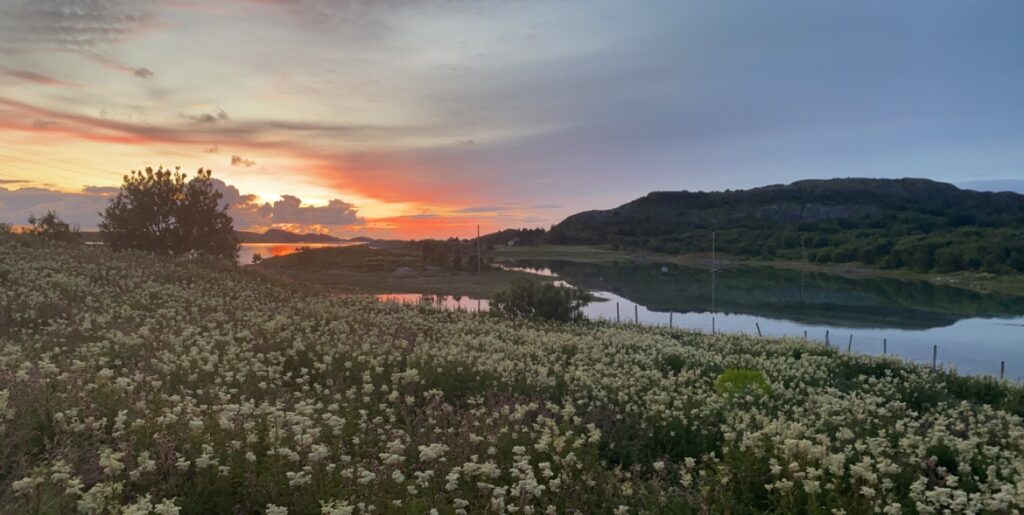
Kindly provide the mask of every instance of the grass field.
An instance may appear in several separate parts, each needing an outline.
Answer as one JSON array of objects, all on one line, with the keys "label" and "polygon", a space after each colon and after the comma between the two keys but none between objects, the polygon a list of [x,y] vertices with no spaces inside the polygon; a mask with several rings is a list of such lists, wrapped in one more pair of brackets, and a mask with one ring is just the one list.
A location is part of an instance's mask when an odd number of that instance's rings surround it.
[{"label": "grass field", "polygon": [[[535,281],[546,280],[531,274],[485,267],[479,275],[472,263],[460,270],[444,267],[425,265],[419,255],[402,248],[379,249],[362,246],[317,249],[268,259],[256,266],[256,270],[287,277],[300,282],[327,287],[337,292],[370,294],[393,293],[415,293],[439,295],[463,295],[478,298],[492,298],[497,291],[507,288],[514,279],[519,278]],[[395,272],[402,268],[406,269],[404,274]]]},{"label": "grass field", "polygon": [[530,246],[496,246],[490,254],[498,261],[513,260],[558,260],[595,263],[609,263],[619,261],[625,261],[630,259],[630,254],[626,252],[616,251],[600,247],[592,246],[545,245],[534,245]]},{"label": "grass field", "polygon": [[7,513],[460,513],[1011,513],[1024,509],[1024,393],[1018,385],[931,371],[894,360],[840,353],[806,342],[607,324],[557,325],[379,303],[368,297],[335,295],[220,263],[166,260],[138,254],[113,255],[103,248],[55,245],[28,238],[0,239],[0,512]]}]

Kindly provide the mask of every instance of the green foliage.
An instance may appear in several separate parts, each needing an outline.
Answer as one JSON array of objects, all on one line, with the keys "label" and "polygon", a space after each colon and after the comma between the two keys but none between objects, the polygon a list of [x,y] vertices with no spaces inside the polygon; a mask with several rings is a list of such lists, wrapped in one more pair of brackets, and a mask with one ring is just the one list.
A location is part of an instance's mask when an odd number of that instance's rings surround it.
[{"label": "green foliage", "polygon": [[491,304],[492,311],[510,318],[524,318],[568,322],[580,321],[583,317],[582,308],[590,298],[584,291],[575,288],[561,287],[548,283],[540,283],[524,279],[516,279],[509,288],[496,294]]},{"label": "green foliage", "polygon": [[99,227],[107,244],[114,250],[138,250],[161,255],[179,256],[184,255],[214,256],[234,261],[240,245],[233,231],[233,219],[227,214],[227,205],[221,205],[222,195],[214,186],[209,170],[200,169],[190,181],[183,172],[146,168],[144,172],[134,171],[125,177],[120,191],[104,212]]},{"label": "green foliage", "polygon": [[480,238],[485,245],[493,245],[504,246],[513,243],[513,245],[535,245],[544,243],[546,236],[546,231],[542,228],[507,229],[485,235]]},{"label": "green foliage", "polygon": [[[77,226],[73,227],[63,220],[53,211],[49,211],[44,215],[38,218],[34,215],[30,215],[28,219],[29,226],[26,232],[29,234],[34,234],[53,241],[72,242],[77,242],[81,240],[80,230]],[[7,231],[0,230],[0,232],[9,232],[10,229],[8,225]]]},{"label": "green foliage", "polygon": [[756,393],[771,394],[772,390],[770,386],[767,382],[763,373],[759,371],[730,368],[721,373],[716,379],[714,388],[717,393],[723,395],[733,395],[745,393]]},{"label": "green foliage", "polygon": [[423,240],[419,242],[414,242],[413,246],[418,244],[422,262],[435,267],[456,270],[476,270],[476,260],[479,249],[475,240],[462,240],[453,237],[446,240]]}]

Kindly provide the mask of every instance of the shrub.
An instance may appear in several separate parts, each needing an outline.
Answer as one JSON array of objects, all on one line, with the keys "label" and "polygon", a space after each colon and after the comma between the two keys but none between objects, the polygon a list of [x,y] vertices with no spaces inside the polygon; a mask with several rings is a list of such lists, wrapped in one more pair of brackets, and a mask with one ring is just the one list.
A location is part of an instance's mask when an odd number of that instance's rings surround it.
[{"label": "shrub", "polygon": [[729,395],[759,391],[765,394],[770,394],[772,390],[768,384],[763,373],[759,371],[744,369],[737,369],[731,368],[726,370],[717,377],[715,384],[715,391],[720,394],[725,395]]},{"label": "shrub", "polygon": [[27,233],[37,235],[53,241],[72,242],[80,241],[81,237],[78,226],[73,227],[64,221],[53,211],[49,211],[44,215],[38,218],[34,215],[30,215],[28,219],[29,226]]},{"label": "shrub", "polygon": [[559,286],[549,283],[539,283],[524,279],[518,279],[507,289],[497,293],[492,301],[492,311],[511,318],[525,318],[567,322],[580,321],[583,317],[582,308],[590,299],[589,295],[580,289]]}]

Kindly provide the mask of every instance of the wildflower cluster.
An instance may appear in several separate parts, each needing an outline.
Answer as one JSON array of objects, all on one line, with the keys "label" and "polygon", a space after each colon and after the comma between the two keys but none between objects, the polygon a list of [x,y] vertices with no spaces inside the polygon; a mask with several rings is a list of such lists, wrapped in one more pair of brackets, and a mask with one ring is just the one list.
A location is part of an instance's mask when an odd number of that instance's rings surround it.
[{"label": "wildflower cluster", "polygon": [[[906,512],[1011,512],[1024,509],[1024,397],[1019,387],[989,379],[956,377],[885,359],[841,354],[803,342],[600,324],[572,325],[506,320],[376,302],[373,298],[329,295],[213,263],[110,253],[103,249],[0,241],[0,505],[17,512],[234,513],[628,513],[757,511]],[[716,380],[728,369],[757,371],[767,385],[716,392]]]}]

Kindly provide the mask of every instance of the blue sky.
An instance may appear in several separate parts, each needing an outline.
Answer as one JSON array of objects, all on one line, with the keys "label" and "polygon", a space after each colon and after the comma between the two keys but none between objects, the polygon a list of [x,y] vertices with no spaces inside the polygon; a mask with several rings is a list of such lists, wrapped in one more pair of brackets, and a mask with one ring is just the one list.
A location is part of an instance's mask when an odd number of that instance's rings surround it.
[{"label": "blue sky", "polygon": [[[956,183],[1024,180],[1024,67],[1020,66],[1022,3],[1013,2],[907,1],[896,2],[736,1],[402,1],[250,0],[149,2],[145,1],[0,0],[0,181],[0,218],[15,218],[45,205],[26,200],[64,195],[78,204],[98,195],[86,186],[114,186],[126,170],[156,164],[211,168],[243,199],[236,211],[253,227],[316,225],[339,234],[406,235],[467,235],[479,222],[489,228],[548,225],[578,210],[611,207],[654,190],[745,188],[812,177],[924,177]],[[324,217],[256,216],[286,198]]]}]

